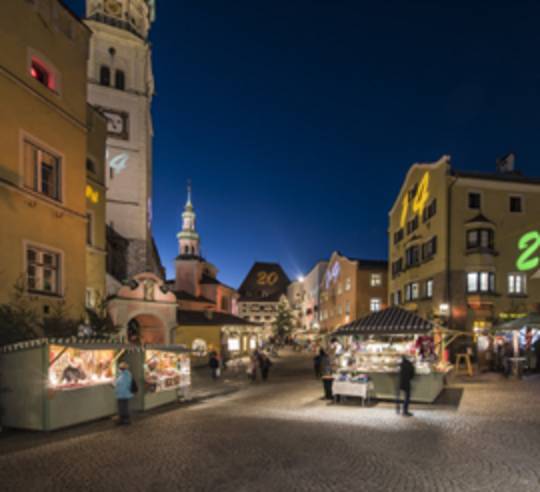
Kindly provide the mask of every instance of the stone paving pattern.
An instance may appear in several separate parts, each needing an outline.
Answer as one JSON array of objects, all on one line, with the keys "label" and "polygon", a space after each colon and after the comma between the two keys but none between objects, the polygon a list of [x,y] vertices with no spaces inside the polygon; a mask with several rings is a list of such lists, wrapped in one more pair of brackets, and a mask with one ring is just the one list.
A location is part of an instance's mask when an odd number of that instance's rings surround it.
[{"label": "stone paving pattern", "polygon": [[363,408],[353,402],[333,406],[321,400],[322,388],[309,371],[310,357],[288,355],[274,366],[270,382],[238,386],[239,391],[196,404],[178,407],[140,417],[129,427],[116,427],[108,420],[46,435],[16,432],[0,438],[0,482],[2,491],[59,491],[63,490],[140,491],[192,490],[197,491],[489,491],[540,491],[540,378],[534,376],[522,381],[503,381],[496,375],[483,376],[455,386],[444,401],[436,405],[413,405],[414,419],[399,417],[390,403]]}]

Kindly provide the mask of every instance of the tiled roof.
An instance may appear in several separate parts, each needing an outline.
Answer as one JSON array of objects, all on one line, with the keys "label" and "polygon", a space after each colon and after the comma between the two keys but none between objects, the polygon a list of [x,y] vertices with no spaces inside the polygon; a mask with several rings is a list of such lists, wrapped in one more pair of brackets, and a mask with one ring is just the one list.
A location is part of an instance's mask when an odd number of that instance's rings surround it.
[{"label": "tiled roof", "polygon": [[229,313],[210,311],[199,311],[183,310],[177,309],[177,321],[179,325],[198,325],[202,326],[229,325],[245,325],[258,326],[258,324],[236,316]]},{"label": "tiled roof", "polygon": [[430,332],[434,327],[433,323],[420,317],[414,313],[399,307],[394,306],[372,314],[343,326],[334,332],[334,335],[367,335],[371,334],[384,335],[415,334]]},{"label": "tiled roof", "polygon": [[185,291],[175,291],[176,299],[181,300],[196,302],[205,303],[215,304],[215,302],[203,296],[195,296]]}]

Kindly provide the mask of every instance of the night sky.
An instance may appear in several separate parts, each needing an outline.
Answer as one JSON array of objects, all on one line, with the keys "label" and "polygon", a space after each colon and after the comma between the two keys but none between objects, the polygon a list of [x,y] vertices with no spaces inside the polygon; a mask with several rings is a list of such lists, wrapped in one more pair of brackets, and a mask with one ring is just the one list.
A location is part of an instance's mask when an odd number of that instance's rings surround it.
[{"label": "night sky", "polygon": [[[496,158],[513,150],[517,155],[517,168],[528,175],[538,174],[540,122],[539,2],[531,1],[470,1],[247,0],[157,0],[157,19],[151,34],[157,93],[153,105],[154,130],[154,232],[163,261],[172,277],[187,178],[192,178],[203,254],[220,269],[220,279],[236,287],[255,260],[280,262],[293,279],[336,249],[352,257],[385,258],[387,254],[387,214],[411,163],[437,160],[442,154],[451,154],[454,167],[464,170],[494,171]],[[67,4],[81,15],[83,0],[67,0]]]}]

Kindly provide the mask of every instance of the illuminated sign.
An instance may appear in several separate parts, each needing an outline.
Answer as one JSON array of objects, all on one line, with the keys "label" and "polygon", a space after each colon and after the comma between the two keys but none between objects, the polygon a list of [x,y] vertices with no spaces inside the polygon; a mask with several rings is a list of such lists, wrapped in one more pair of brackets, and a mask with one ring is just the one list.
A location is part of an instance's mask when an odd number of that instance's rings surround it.
[{"label": "illuminated sign", "polygon": [[265,285],[272,286],[278,282],[279,278],[279,277],[278,273],[274,272],[268,273],[264,271],[262,271],[257,273],[257,284],[260,285]]},{"label": "illuminated sign", "polygon": [[337,261],[327,270],[326,275],[326,288],[329,288],[331,282],[336,280],[339,276],[340,272],[340,263]]},{"label": "illuminated sign", "polygon": [[109,158],[109,152],[107,149],[107,159],[109,163],[110,169],[111,167],[116,175],[120,174],[127,166],[127,163],[129,158],[126,153],[121,153],[110,159]]},{"label": "illuminated sign", "polygon": [[400,227],[405,227],[410,208],[412,208],[412,212],[421,216],[426,205],[429,199],[429,172],[425,172],[420,181],[418,187],[412,200],[412,204],[411,205],[408,192],[403,199],[402,206],[402,211],[400,219]]},{"label": "illuminated sign", "polygon": [[86,187],[85,194],[86,198],[87,198],[93,203],[98,203],[99,199],[99,191],[93,189],[92,185],[87,185]]},{"label": "illuminated sign", "polygon": [[516,266],[519,271],[528,271],[538,267],[540,263],[540,252],[538,251],[540,248],[540,233],[536,231],[531,231],[524,234],[518,241],[518,249],[522,252],[517,261]]}]

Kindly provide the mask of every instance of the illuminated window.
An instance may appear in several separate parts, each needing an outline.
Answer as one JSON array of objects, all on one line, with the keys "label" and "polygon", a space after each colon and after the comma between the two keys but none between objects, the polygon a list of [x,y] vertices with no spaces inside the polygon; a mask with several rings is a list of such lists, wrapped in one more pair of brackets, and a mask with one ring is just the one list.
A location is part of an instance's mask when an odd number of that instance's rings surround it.
[{"label": "illuminated window", "polygon": [[96,307],[96,293],[95,289],[91,288],[86,288],[85,295],[85,307],[89,309],[92,309]]},{"label": "illuminated window", "polygon": [[370,285],[373,287],[381,286],[382,284],[382,274],[378,273],[372,273],[370,277]]},{"label": "illuminated window", "polygon": [[33,78],[52,91],[56,91],[56,82],[55,78],[54,73],[44,62],[32,56],[30,68],[30,73]]},{"label": "illuminated window", "polygon": [[522,273],[510,273],[508,276],[508,294],[526,294],[526,275]]},{"label": "illuminated window", "polygon": [[106,86],[110,86],[110,82],[111,76],[110,69],[107,65],[102,65],[100,68],[100,77],[99,81],[100,85]]},{"label": "illuminated window", "polygon": [[60,289],[59,274],[60,258],[59,254],[40,248],[29,246],[26,250],[26,259],[27,265],[26,278],[28,290],[34,292],[40,292],[52,294],[60,294]]},{"label": "illuminated window", "polygon": [[433,296],[433,281],[434,280],[430,279],[426,281],[426,297],[428,298],[432,298]]},{"label": "illuminated window", "polygon": [[351,289],[351,278],[349,277],[348,276],[345,280],[345,291],[350,291]]},{"label": "illuminated window", "polygon": [[510,196],[509,199],[509,208],[510,212],[515,213],[521,213],[523,210],[522,196]]},{"label": "illuminated window", "polygon": [[337,309],[337,312],[338,316],[342,316],[343,312],[342,306],[340,304]]},{"label": "illuminated window", "polygon": [[467,293],[485,293],[489,292],[493,293],[495,290],[495,274],[492,272],[468,272],[467,275]]},{"label": "illuminated window", "polygon": [[370,311],[373,312],[377,312],[381,310],[382,303],[380,298],[371,298],[370,301]]},{"label": "illuminated window", "polygon": [[345,314],[346,316],[350,316],[351,312],[350,307],[350,301],[346,301],[345,306]]},{"label": "illuminated window", "polygon": [[469,192],[468,197],[468,208],[471,209],[477,210],[481,209],[481,194],[477,192]]},{"label": "illuminated window", "polygon": [[342,294],[343,290],[342,285],[340,282],[337,287],[337,295]]},{"label": "illuminated window", "polygon": [[120,70],[116,70],[115,73],[115,88],[121,90],[125,90],[125,75],[124,71]]},{"label": "illuminated window", "polygon": [[24,183],[26,187],[55,200],[60,200],[60,186],[61,182],[60,177],[60,158],[28,141],[24,141]]},{"label": "illuminated window", "polygon": [[418,299],[420,294],[419,283],[415,282],[411,284],[411,299],[414,300]]},{"label": "illuminated window", "polygon": [[394,306],[395,305],[399,306],[401,303],[401,297],[402,293],[401,290],[399,290],[395,292],[393,298],[394,302]]}]

